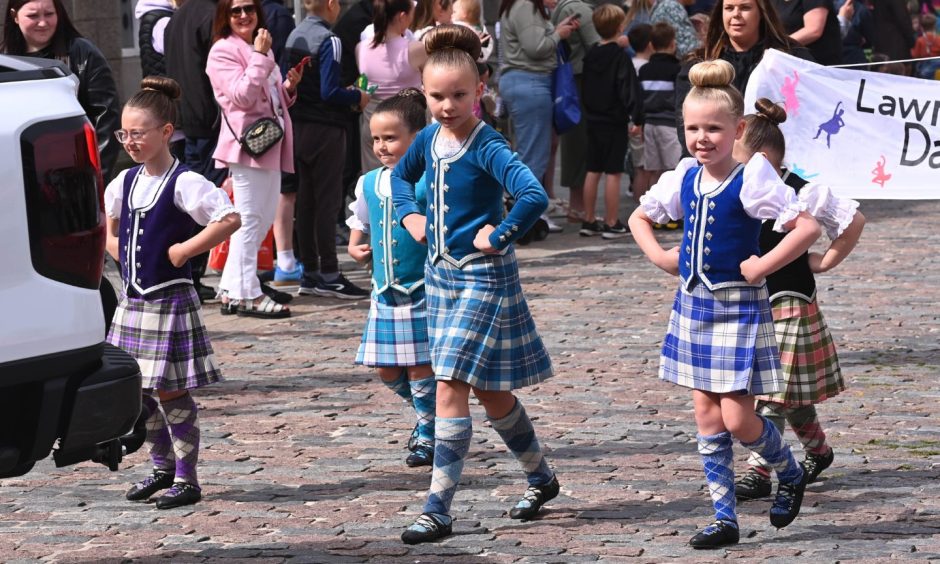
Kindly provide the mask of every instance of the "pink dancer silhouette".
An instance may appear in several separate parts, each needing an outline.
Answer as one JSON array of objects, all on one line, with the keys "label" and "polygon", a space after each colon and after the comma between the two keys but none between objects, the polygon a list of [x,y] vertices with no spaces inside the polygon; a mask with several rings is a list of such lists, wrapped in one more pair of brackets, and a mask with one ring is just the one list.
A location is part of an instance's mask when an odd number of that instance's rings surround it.
[{"label": "pink dancer silhouette", "polygon": [[796,89],[799,82],[799,75],[797,71],[793,71],[793,80],[788,76],[784,78],[784,83],[780,90],[781,94],[784,98],[784,104],[786,113],[790,116],[796,116],[799,109],[799,100],[796,93]]},{"label": "pink dancer silhouette", "polygon": [[891,179],[892,175],[890,174],[886,174],[885,170],[886,158],[882,154],[875,168],[871,171],[874,176],[871,182],[878,184],[883,188],[886,182]]}]

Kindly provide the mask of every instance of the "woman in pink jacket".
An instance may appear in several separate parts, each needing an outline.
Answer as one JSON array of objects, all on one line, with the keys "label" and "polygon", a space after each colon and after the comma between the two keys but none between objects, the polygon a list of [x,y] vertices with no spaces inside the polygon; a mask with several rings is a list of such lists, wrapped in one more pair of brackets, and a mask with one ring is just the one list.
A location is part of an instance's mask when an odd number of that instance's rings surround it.
[{"label": "woman in pink jacket", "polygon": [[[281,172],[293,172],[292,124],[287,109],[295,100],[295,90],[303,72],[291,69],[284,81],[271,51],[272,37],[265,28],[260,0],[219,0],[213,27],[214,43],[210,51],[206,70],[224,117],[216,150],[213,155],[217,167],[229,167],[232,176],[235,206],[242,218],[242,226],[231,238],[229,253],[219,286],[223,305],[222,313],[268,318],[282,318],[290,315],[290,310],[263,295],[256,273],[258,249],[265,235],[273,223],[280,190]],[[253,157],[243,150],[238,140],[246,126],[263,117],[276,118],[284,129],[284,137],[261,156]]]}]

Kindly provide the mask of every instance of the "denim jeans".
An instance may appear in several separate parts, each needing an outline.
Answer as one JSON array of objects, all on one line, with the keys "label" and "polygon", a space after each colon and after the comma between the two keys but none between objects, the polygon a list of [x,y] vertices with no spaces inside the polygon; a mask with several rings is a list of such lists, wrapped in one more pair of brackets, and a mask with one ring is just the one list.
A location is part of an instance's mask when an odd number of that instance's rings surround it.
[{"label": "denim jeans", "polygon": [[516,149],[520,158],[530,169],[536,178],[541,182],[547,169],[551,150],[553,105],[551,90],[551,74],[537,73],[520,70],[512,70],[501,75],[499,83],[500,94],[507,106],[511,117]]}]

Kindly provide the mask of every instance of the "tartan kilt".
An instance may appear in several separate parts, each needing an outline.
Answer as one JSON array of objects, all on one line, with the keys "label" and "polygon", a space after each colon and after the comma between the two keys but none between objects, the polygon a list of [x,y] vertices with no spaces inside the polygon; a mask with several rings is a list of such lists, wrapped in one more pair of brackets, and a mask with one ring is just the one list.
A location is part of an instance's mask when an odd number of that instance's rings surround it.
[{"label": "tartan kilt", "polygon": [[781,389],[782,383],[779,356],[766,286],[757,287],[743,286],[709,290],[703,283],[697,283],[689,293],[682,287],[677,291],[667,333],[663,345],[659,375],[661,379],[683,386],[703,391],[718,393],[744,392],[755,395],[773,393]]},{"label": "tartan kilt", "polygon": [[430,359],[425,291],[423,287],[415,289],[411,294],[406,294],[390,289],[378,295],[373,292],[369,313],[355,362],[370,367],[401,367],[425,365],[430,364]]},{"label": "tartan kilt", "polygon": [[222,380],[221,373],[216,364],[206,328],[202,319],[200,302],[193,286],[188,284],[180,284],[147,294],[146,299],[123,295],[115,313],[111,328],[107,337],[109,343],[122,349],[137,360],[141,371],[143,388],[170,391],[198,388]]},{"label": "tartan kilt", "polygon": [[771,305],[777,341],[780,351],[783,379],[783,389],[779,392],[758,397],[760,399],[789,406],[802,406],[815,404],[837,395],[845,389],[835,345],[825,320],[815,300],[808,303],[800,298],[785,296],[773,301]]},{"label": "tartan kilt", "polygon": [[509,391],[544,381],[553,375],[551,360],[538,334],[523,293],[514,252],[510,250],[504,255],[488,255],[472,260],[460,268],[444,260],[426,266],[425,275],[432,366],[437,380],[459,380],[481,390]]}]

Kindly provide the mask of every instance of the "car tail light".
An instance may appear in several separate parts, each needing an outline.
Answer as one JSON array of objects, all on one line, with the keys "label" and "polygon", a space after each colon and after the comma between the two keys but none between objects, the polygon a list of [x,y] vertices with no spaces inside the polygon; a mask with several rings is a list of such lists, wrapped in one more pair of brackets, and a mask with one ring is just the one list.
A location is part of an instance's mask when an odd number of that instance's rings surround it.
[{"label": "car tail light", "polygon": [[74,117],[41,122],[28,127],[21,136],[21,143],[31,256],[33,267],[40,275],[65,283],[91,289],[98,289],[102,273],[106,233],[103,209],[103,183],[95,134],[85,117]]}]

